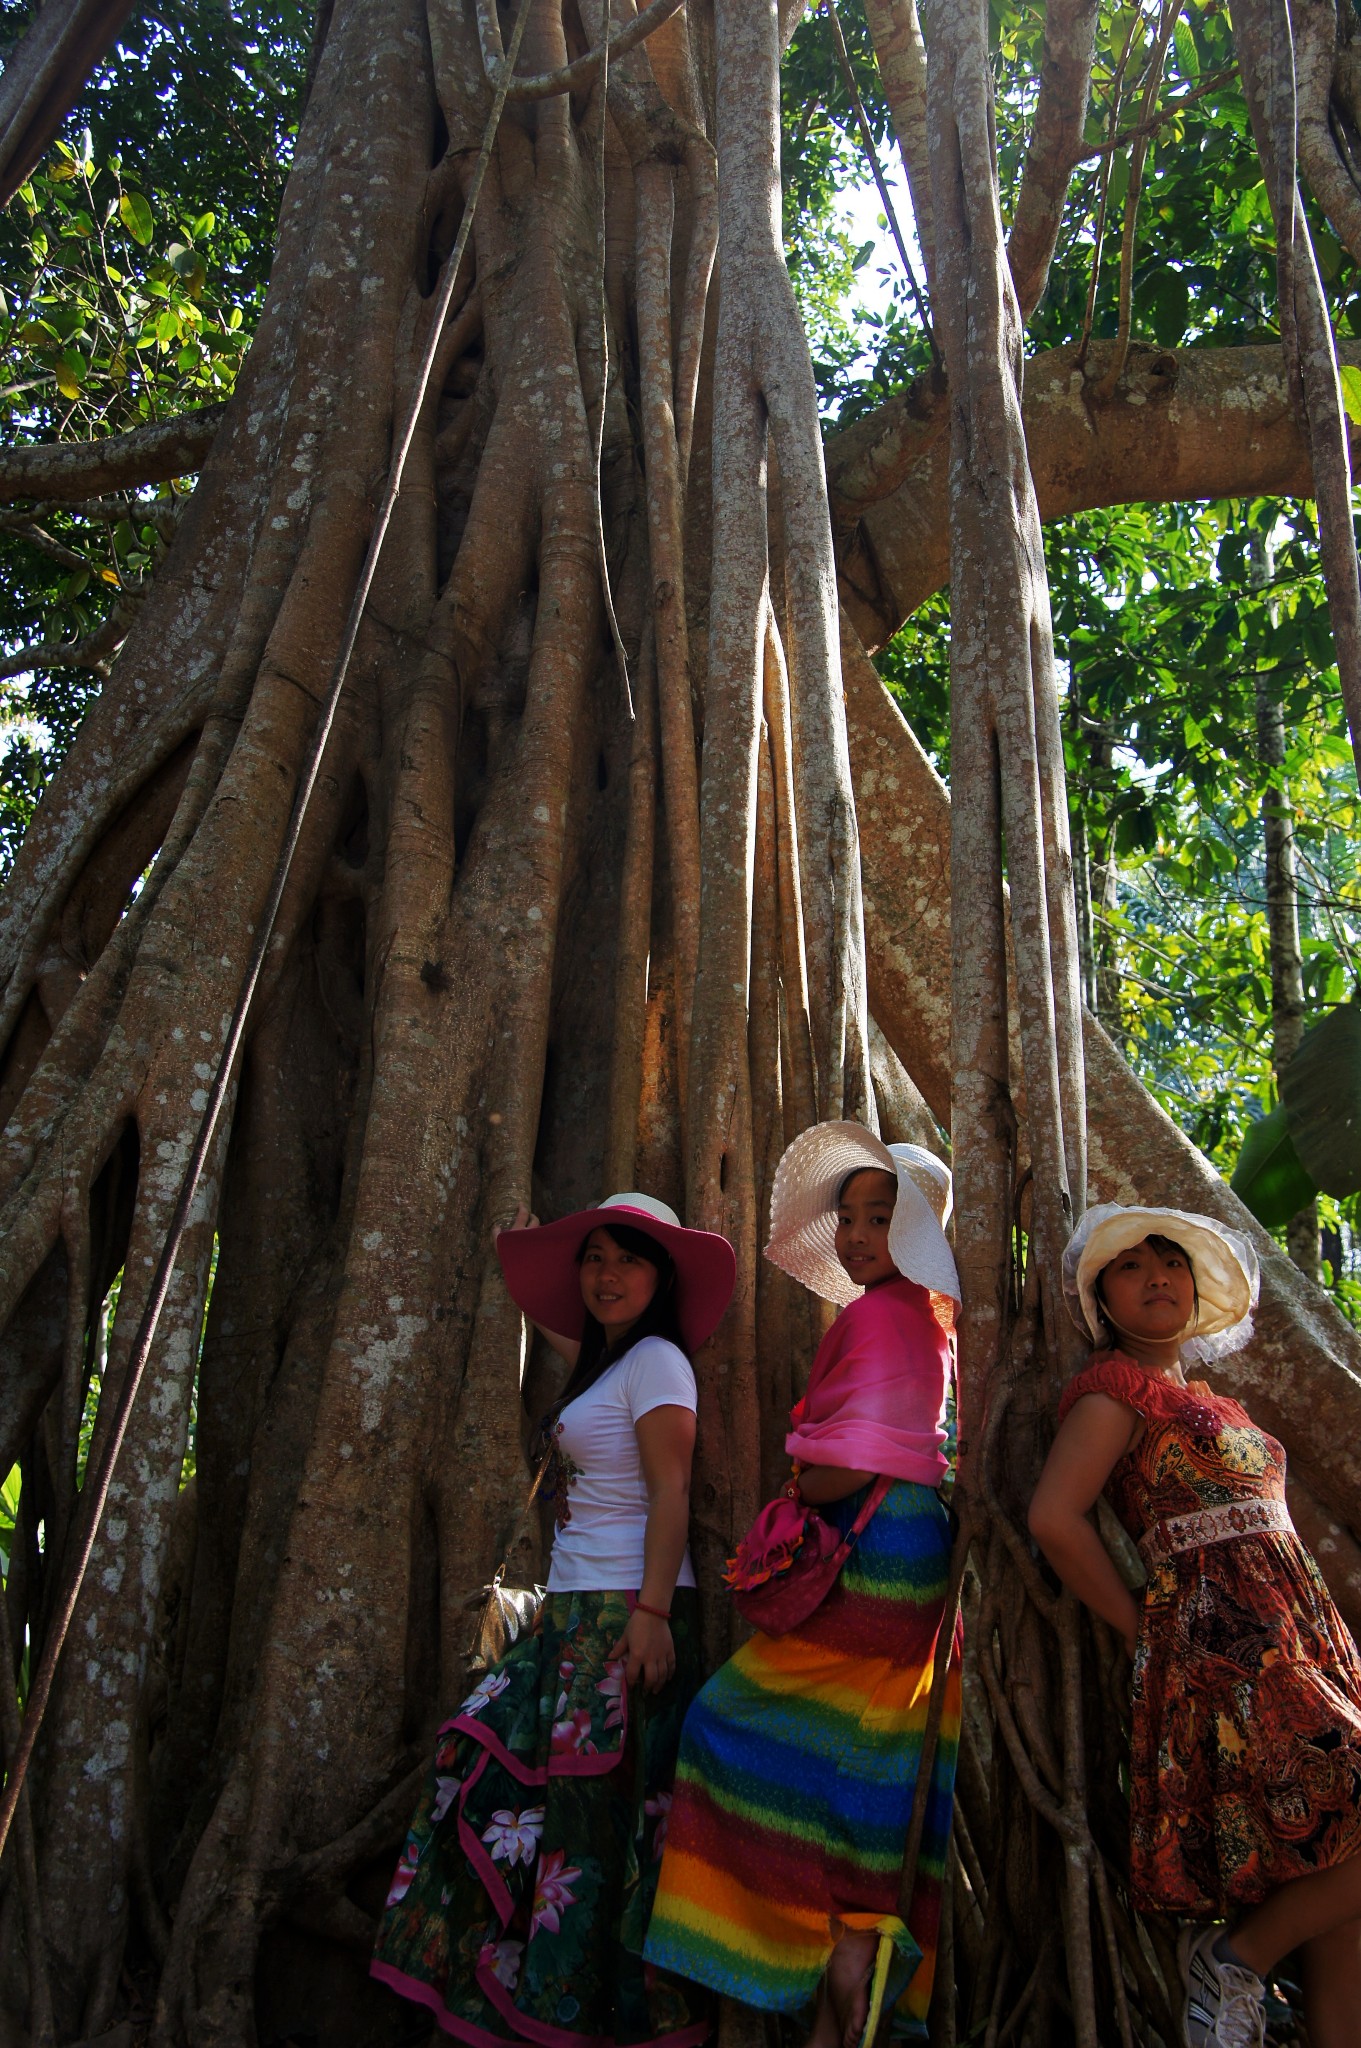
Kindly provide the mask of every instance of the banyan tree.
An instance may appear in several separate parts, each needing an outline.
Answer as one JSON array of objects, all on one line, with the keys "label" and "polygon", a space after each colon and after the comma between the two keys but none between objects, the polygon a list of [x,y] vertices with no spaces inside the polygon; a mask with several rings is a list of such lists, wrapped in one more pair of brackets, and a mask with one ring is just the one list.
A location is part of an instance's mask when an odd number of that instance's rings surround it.
[{"label": "banyan tree", "polygon": [[[1172,2041],[1170,1932],[1128,1908],[1119,1773],[1126,1676],[1118,1645],[1055,1592],[1023,1538],[1023,1508],[1074,1347],[1055,1288],[1058,1248],[1086,1200],[1143,1197],[1252,1222],[1082,1009],[1042,518],[1131,497],[1316,496],[1345,702],[1361,731],[1361,621],[1336,358],[1293,167],[1345,245],[1361,253],[1350,6],[1241,0],[1234,30],[1280,245],[1281,348],[1154,350],[1117,339],[1021,359],[1024,327],[1043,295],[1089,101],[1095,0],[1049,0],[1029,150],[1009,232],[999,207],[985,7],[962,0],[864,2],[913,197],[939,368],[823,448],[809,357],[780,243],[779,67],[803,0],[338,0],[324,9],[259,330],[225,413],[96,443],[0,453],[3,493],[56,500],[198,471],[189,510],[31,827],[0,901],[0,1473],[21,1465],[20,1517],[4,1600],[10,1662],[37,1671],[80,1560],[89,1493],[255,946],[269,938],[4,1856],[0,1932],[4,2040],[90,2041],[131,2016],[156,2045],[393,2041],[399,2016],[363,1972],[377,1908],[439,1711],[460,1696],[472,1615],[524,1494],[526,1421],[555,1383],[502,1290],[489,1235],[524,1200],[546,1215],[637,1185],[735,1242],[736,1302],[703,1355],[694,1531],[712,1657],[730,1640],[720,1563],[780,1469],[783,1419],[818,1334],[806,1297],[758,1256],[775,1160],[814,1118],[842,1115],[953,1150],[964,1301],[959,1402],[968,1703],[935,2038],[1095,2043]],[[1333,1305],[1258,1231],[1265,1275],[1257,1338],[1223,1373],[1291,1452],[1293,1509],[1348,1615],[1361,1622],[1361,1345]],[[869,658],[948,579],[953,623],[949,794]],[[8,154],[98,54],[101,21],[51,0],[10,70]],[[271,929],[266,914],[402,426],[410,451]],[[1,1733],[13,1759],[20,1733],[9,1686]],[[192,1409],[197,1473],[180,1484]]]}]

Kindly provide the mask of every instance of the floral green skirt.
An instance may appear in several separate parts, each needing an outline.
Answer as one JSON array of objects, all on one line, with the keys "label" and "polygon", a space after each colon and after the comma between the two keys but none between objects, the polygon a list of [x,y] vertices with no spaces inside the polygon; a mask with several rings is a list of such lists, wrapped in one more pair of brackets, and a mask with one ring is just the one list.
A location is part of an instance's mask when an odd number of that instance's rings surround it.
[{"label": "floral green skirt", "polygon": [[697,1594],[678,1588],[672,1605],[677,1674],[658,1695],[622,1687],[622,1667],[606,1660],[627,1622],[630,1600],[624,1592],[562,1592],[546,1597],[537,1628],[483,1679],[440,1732],[434,1762],[393,1880],[371,1967],[373,1975],[431,2010],[442,2029],[471,2044],[526,2040],[546,2048],[640,2048],[657,2041],[676,2048],[701,2041],[709,2031],[709,2004],[700,1989],[644,1964],[641,1954],[663,1849],[681,1723],[699,1682]]}]

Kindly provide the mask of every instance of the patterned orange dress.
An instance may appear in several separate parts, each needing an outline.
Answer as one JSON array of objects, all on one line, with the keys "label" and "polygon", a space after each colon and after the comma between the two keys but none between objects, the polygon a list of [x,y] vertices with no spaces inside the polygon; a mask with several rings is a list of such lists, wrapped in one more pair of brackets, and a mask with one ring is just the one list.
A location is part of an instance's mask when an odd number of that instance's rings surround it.
[{"label": "patterned orange dress", "polygon": [[1361,1853],[1361,1661],[1311,1556],[1289,1524],[1284,1501],[1285,1455],[1281,1444],[1254,1426],[1241,1406],[1197,1381],[1180,1388],[1116,1354],[1078,1374],[1064,1391],[1060,1417],[1084,1394],[1102,1392],[1136,1411],[1146,1423],[1138,1442],[1114,1467],[1104,1491],[1150,1568],[1135,1658],[1131,1768],[1131,1877],[1136,1906],[1197,1918],[1223,1917],[1228,1907],[1256,1904],[1282,1884]]}]

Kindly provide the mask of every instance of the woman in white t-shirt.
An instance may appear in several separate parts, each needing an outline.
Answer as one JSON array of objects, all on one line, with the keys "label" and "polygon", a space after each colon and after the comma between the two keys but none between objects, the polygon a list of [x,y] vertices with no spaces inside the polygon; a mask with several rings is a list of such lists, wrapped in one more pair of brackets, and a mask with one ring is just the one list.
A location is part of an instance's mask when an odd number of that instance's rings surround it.
[{"label": "woman in white t-shirt", "polygon": [[725,1238],[683,1227],[666,1204],[633,1192],[542,1227],[523,1209],[496,1242],[510,1295],[571,1367],[562,1397],[540,1426],[536,1452],[551,1455],[545,1486],[557,1522],[546,1596],[537,1625],[482,1680],[444,1728],[388,1900],[372,1967],[374,1975],[429,2009],[443,2030],[480,2048],[496,2040],[556,2048],[613,2040],[623,2048],[690,2048],[710,2031],[703,1993],[644,1964],[641,1953],[661,1858],[681,1723],[700,1680],[697,1597],[687,1545],[690,1471],[695,1437],[696,1387],[690,1356],[714,1330],[731,1297],[736,1260]]}]

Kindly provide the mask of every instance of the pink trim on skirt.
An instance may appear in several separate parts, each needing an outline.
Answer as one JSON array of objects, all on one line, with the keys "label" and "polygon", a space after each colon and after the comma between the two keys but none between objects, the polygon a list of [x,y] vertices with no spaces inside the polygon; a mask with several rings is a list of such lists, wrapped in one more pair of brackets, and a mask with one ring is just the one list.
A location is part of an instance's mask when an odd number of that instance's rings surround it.
[{"label": "pink trim on skirt", "polygon": [[[443,2031],[478,2048],[505,2048],[506,2036],[497,2035],[450,2014],[435,1986],[410,1976],[391,1965],[377,1960],[370,1963],[370,1975],[430,2011]],[[497,2010],[504,2010],[516,2029],[514,2037],[540,2044],[542,2048],[618,2048],[613,2037],[577,2034],[522,2019],[507,1999],[508,2010],[502,2006],[503,1988],[498,1985]],[[708,2022],[699,2022],[688,2028],[658,2035],[634,2048],[699,2048],[712,2031]],[[483,1972],[479,1965],[478,1980],[484,1991]]]}]

